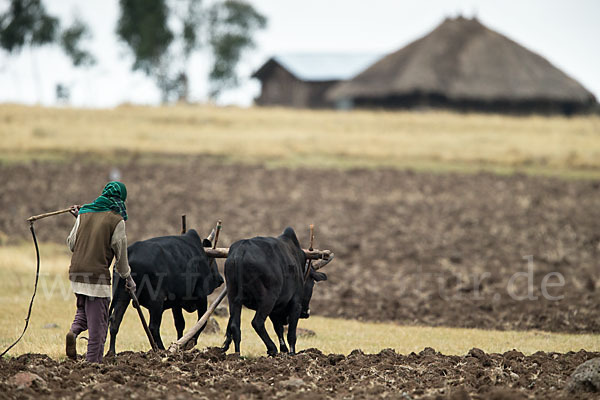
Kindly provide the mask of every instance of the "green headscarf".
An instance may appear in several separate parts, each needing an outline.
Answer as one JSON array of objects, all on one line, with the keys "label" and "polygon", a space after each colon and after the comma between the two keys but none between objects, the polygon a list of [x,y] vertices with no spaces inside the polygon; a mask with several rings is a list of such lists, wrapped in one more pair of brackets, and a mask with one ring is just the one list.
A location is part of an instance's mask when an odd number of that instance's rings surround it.
[{"label": "green headscarf", "polygon": [[79,211],[79,214],[91,212],[98,212],[113,211],[121,215],[125,221],[128,219],[127,215],[125,203],[124,203],[127,197],[127,189],[123,183],[115,181],[111,181],[104,188],[101,195],[93,202],[89,204],[85,204]]}]

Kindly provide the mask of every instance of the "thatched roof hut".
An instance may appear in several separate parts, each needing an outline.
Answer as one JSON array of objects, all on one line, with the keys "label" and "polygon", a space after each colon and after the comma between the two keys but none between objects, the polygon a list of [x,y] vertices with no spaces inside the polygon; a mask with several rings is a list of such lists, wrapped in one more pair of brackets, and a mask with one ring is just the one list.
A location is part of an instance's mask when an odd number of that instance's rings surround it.
[{"label": "thatched roof hut", "polygon": [[326,92],[327,99],[334,102],[351,102],[357,107],[414,108],[440,107],[469,111],[564,113],[569,114],[589,111],[598,106],[595,97],[579,83],[554,66],[544,58],[500,34],[486,27],[477,20],[460,17],[446,20],[430,33],[380,60],[349,81],[341,82]]}]

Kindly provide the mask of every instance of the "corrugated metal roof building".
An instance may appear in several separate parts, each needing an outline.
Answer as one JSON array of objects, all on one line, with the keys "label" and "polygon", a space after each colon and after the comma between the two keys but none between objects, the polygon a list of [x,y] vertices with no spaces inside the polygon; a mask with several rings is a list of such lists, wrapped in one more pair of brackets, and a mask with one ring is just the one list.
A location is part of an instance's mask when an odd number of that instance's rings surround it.
[{"label": "corrugated metal roof building", "polygon": [[319,108],[332,107],[333,103],[325,98],[325,92],[341,81],[351,78],[379,59],[381,55],[349,54],[289,54],[275,56],[269,59],[253,76],[261,81],[262,86],[261,95],[254,100],[257,105],[274,105],[301,108]]}]

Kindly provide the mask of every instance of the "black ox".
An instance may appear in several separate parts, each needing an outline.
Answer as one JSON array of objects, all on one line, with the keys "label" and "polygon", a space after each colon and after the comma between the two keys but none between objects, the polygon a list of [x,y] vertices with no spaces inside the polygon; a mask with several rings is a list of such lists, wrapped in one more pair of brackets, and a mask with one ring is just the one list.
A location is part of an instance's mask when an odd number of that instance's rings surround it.
[{"label": "black ox", "polygon": [[[199,320],[207,309],[207,296],[223,283],[223,279],[218,270],[215,260],[206,255],[203,247],[211,247],[212,236],[203,240],[194,229],[181,236],[165,236],[137,242],[128,247],[128,256],[132,277],[137,286],[137,295],[140,305],[148,309],[150,314],[149,329],[158,347],[164,349],[160,334],[160,328],[163,311],[170,308],[173,314],[178,339],[182,337],[185,326],[182,309],[191,312],[197,311]],[[130,302],[130,297],[126,290],[124,281],[115,273],[113,277],[113,299],[109,308],[110,334],[109,354],[115,354],[116,337],[124,314]],[[199,331],[190,343],[195,346]]]},{"label": "black ox", "polygon": [[284,325],[289,324],[287,338],[290,353],[295,354],[296,330],[299,318],[309,318],[309,304],[315,282],[326,280],[328,276],[316,270],[332,260],[333,255],[326,261],[319,261],[320,265],[311,266],[306,271],[306,256],[300,245],[293,229],[288,227],[280,237],[257,237],[236,242],[230,248],[228,257],[225,264],[225,274],[227,282],[230,317],[228,323],[223,351],[227,351],[233,339],[236,353],[239,353],[241,337],[240,322],[242,305],[256,311],[251,324],[265,344],[269,355],[276,355],[277,347],[270,338],[265,328],[265,321],[268,316],[271,320],[279,340],[280,352],[289,352],[283,337]]}]

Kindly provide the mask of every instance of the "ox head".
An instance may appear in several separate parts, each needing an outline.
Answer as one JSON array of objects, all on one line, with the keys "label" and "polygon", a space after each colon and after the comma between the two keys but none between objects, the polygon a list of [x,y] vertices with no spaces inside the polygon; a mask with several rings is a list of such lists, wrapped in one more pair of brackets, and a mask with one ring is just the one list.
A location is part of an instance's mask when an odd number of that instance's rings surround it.
[{"label": "ox head", "polygon": [[304,283],[302,299],[302,307],[300,317],[305,319],[310,317],[310,310],[309,305],[312,295],[314,286],[316,282],[323,281],[327,279],[326,274],[316,271],[310,264],[308,274],[308,275]]},{"label": "ox head", "polygon": [[334,257],[334,253],[327,251],[324,255],[323,259],[318,260],[313,264],[311,263],[307,263],[308,270],[305,273],[305,278],[303,291],[302,306],[300,318],[309,318],[310,314],[310,310],[309,305],[312,295],[315,283],[321,281],[327,280],[327,275],[317,270],[328,264]]},{"label": "ox head", "polygon": [[302,261],[304,283],[301,302],[301,311],[300,318],[307,319],[310,315],[309,303],[311,299],[315,283],[317,282],[326,280],[327,278],[326,274],[316,271],[330,262],[334,258],[334,254],[329,251],[324,252],[323,258],[315,262],[314,264],[306,262],[306,256],[300,245],[293,228],[287,227],[279,238],[281,238],[288,242],[291,247],[298,251],[299,257]]},{"label": "ox head", "polygon": [[[208,293],[210,293],[217,287],[224,283],[224,279],[219,272],[217,264],[215,258],[208,257],[209,263],[209,275],[207,279],[207,282],[210,289]],[[203,247],[212,247],[212,242],[215,237],[215,230],[213,229],[210,235],[202,241]]]}]

